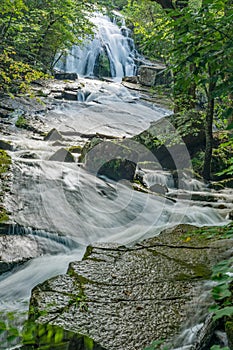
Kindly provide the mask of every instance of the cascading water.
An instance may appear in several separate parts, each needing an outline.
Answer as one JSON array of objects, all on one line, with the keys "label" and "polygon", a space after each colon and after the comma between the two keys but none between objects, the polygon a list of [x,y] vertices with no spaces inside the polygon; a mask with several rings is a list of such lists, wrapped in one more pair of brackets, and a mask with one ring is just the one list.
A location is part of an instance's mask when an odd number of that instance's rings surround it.
[{"label": "cascading water", "polygon": [[70,52],[57,63],[57,68],[67,72],[75,72],[82,76],[109,76],[115,78],[121,78],[124,76],[132,76],[136,74],[137,67],[135,60],[139,55],[136,50],[133,39],[130,36],[130,30],[125,25],[123,17],[118,17],[122,23],[121,27],[118,26],[115,21],[113,23],[108,16],[99,13],[95,13],[91,20],[96,27],[94,39],[86,42],[83,46],[73,46]]},{"label": "cascading water", "polygon": [[[53,110],[46,114],[37,114],[36,119],[40,118],[46,132],[55,127],[62,134],[62,143],[45,140],[29,133],[12,128],[8,136],[4,135],[12,143],[14,151],[10,152],[12,157],[13,183],[7,204],[12,213],[12,220],[25,227],[32,227],[36,229],[22,229],[19,225],[11,227],[9,234],[35,236],[46,247],[44,255],[35,258],[14,270],[0,276],[0,316],[3,320],[9,310],[16,312],[27,309],[31,289],[49,277],[66,272],[69,261],[81,260],[86,245],[98,241],[118,242],[124,244],[129,244],[160,233],[165,228],[181,223],[195,224],[200,226],[222,224],[226,222],[226,217],[217,209],[189,201],[192,195],[188,194],[189,199],[182,200],[183,194],[169,199],[152,193],[145,194],[133,190],[129,183],[117,183],[105,178],[100,178],[88,172],[77,162],[69,163],[58,161],[51,161],[50,158],[60,147],[83,146],[86,140],[83,136],[97,133],[119,137],[132,136],[148,128],[151,121],[157,121],[169,112],[149,104],[143,103],[120,84],[103,82],[88,79],[83,81],[88,95],[87,101],[59,102]],[[145,178],[148,186],[158,183],[164,185],[176,192],[172,175],[161,170],[154,173],[150,171]],[[0,338],[1,349],[10,349],[9,344]],[[202,189],[202,183],[192,185],[196,189]],[[183,190],[193,190],[188,186],[183,186]]]}]

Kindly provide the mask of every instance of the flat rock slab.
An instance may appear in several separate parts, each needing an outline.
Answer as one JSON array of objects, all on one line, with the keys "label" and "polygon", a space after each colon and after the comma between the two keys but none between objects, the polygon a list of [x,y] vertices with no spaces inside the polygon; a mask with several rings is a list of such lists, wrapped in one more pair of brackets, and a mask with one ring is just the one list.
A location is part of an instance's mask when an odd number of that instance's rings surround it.
[{"label": "flat rock slab", "polygon": [[[201,285],[210,275],[210,267],[216,263],[216,256],[220,259],[229,248],[229,241],[216,241],[186,236],[194,227],[187,225],[180,225],[174,230],[166,231],[159,236],[145,241],[131,248],[112,244],[99,244],[88,247],[85,255],[82,261],[70,263],[67,274],[53,278],[38,286],[33,290],[31,300],[31,319],[36,320],[38,327],[38,332],[32,343],[38,347],[48,344],[48,337],[45,337],[46,332],[50,332],[50,342],[55,342],[57,332],[63,332],[63,340],[60,349],[70,349],[142,350],[154,340],[163,339],[169,340],[176,335],[182,324],[189,316],[189,309],[194,299],[200,292]],[[55,336],[51,337],[51,328]]]}]

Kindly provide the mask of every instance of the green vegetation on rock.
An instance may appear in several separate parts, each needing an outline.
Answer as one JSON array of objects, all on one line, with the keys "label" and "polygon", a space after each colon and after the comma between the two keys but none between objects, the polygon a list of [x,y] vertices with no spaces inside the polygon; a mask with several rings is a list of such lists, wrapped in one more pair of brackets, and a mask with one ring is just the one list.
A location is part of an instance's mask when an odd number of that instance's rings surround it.
[{"label": "green vegetation on rock", "polygon": [[9,155],[6,152],[6,151],[0,149],[0,176],[1,178],[2,174],[6,173],[9,169],[11,163],[11,159]]},{"label": "green vegetation on rock", "polygon": [[21,128],[27,129],[29,125],[29,124],[25,117],[21,115],[20,115],[17,120],[15,124],[16,127]]},{"label": "green vegetation on rock", "polygon": [[0,223],[8,220],[9,218],[8,214],[6,210],[2,205],[1,203],[3,199],[5,192],[4,185],[5,187],[6,178],[5,180],[5,175],[9,170],[11,162],[11,158],[10,157],[6,152],[6,151],[0,149]]}]

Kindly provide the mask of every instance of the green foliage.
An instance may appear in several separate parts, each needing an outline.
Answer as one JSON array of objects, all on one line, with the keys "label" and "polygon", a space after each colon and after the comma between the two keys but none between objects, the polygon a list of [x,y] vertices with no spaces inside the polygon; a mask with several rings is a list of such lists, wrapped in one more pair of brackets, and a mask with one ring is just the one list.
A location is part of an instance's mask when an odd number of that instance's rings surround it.
[{"label": "green foliage", "polygon": [[217,304],[212,306],[210,309],[211,312],[214,312],[213,320],[217,320],[222,318],[229,317],[233,316],[232,295],[233,271],[232,264],[233,266],[233,258],[222,261],[214,266],[212,273],[212,280],[216,283],[212,290],[212,297],[216,300]]},{"label": "green foliage", "polygon": [[29,91],[29,87],[31,82],[43,77],[46,77],[46,75],[39,71],[34,69],[28,64],[21,61],[15,59],[16,53],[12,48],[9,47],[4,49],[0,56],[0,93],[11,93],[13,94],[18,92],[22,92],[24,93]]},{"label": "green foliage", "polygon": [[52,68],[55,62],[55,57],[60,53],[68,49],[74,44],[80,43],[85,36],[92,33],[92,24],[88,21],[87,11],[91,13],[91,5],[84,0],[79,2],[75,0],[54,0],[50,1],[28,0],[4,0],[0,2],[0,13],[1,11],[0,26],[0,92],[14,93],[27,91],[29,83],[43,76],[41,72],[46,72]]},{"label": "green foliage", "polygon": [[230,350],[229,347],[220,347],[219,345],[215,345],[211,347],[210,350]]},{"label": "green foliage", "polygon": [[164,341],[165,340],[156,340],[158,341],[153,341],[150,345],[145,348],[144,350],[154,350],[159,349],[164,350],[168,350],[168,347],[164,346],[163,347]]},{"label": "green foliage", "polygon": [[[202,227],[192,231],[191,233],[188,233],[188,237],[198,235],[200,238],[209,239],[213,238],[218,239],[225,239],[229,238],[229,239],[233,238],[233,224],[232,222],[228,224],[223,226],[213,227]],[[187,236],[183,237],[186,238],[186,237]]]}]

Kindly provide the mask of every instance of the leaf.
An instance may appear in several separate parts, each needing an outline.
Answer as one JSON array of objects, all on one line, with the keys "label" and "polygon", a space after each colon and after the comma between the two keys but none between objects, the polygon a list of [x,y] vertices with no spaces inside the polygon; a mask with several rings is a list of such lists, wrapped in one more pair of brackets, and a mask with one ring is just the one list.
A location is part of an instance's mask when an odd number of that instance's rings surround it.
[{"label": "leaf", "polygon": [[62,342],[63,338],[63,330],[61,329],[57,329],[55,332],[55,336],[54,338],[55,344],[60,344],[58,343]]},{"label": "leaf", "polygon": [[224,285],[219,285],[213,288],[212,291],[212,295],[215,300],[221,300],[223,299],[231,296],[231,293],[229,289],[227,284],[222,284]]},{"label": "leaf", "polygon": [[214,322],[215,321],[223,317],[228,316],[232,316],[233,314],[233,306],[228,306],[230,307],[226,307],[222,309],[218,310],[215,312],[215,316],[213,318]]}]

